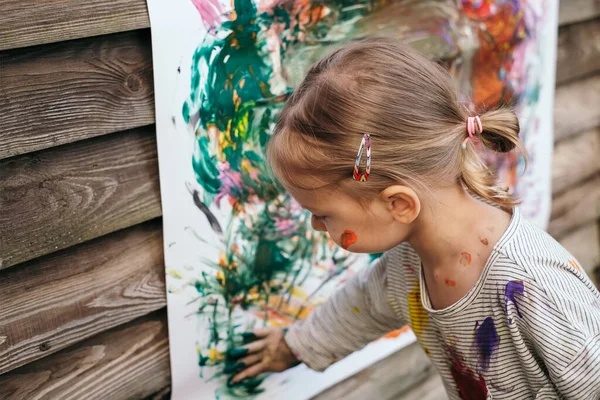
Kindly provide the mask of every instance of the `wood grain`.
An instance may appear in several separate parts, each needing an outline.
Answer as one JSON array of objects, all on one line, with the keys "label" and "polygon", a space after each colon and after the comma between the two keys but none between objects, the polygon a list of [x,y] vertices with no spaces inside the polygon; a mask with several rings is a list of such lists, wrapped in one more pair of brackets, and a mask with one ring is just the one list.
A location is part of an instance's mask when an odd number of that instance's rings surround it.
[{"label": "wood grain", "polygon": [[[1,52],[2,83],[0,105],[0,159],[109,133],[151,124],[155,121],[154,108],[150,32],[146,30],[114,34],[30,48]],[[599,70],[600,58],[600,25],[596,20],[570,26],[560,31],[559,38],[557,77],[560,83]],[[562,96],[557,96],[557,108],[566,109],[573,107],[561,105]],[[562,129],[559,121],[556,129]]]},{"label": "wood grain", "polygon": [[0,104],[1,129],[0,134],[0,159],[104,134],[147,125],[154,123],[154,99],[150,37],[149,29],[51,45],[8,51],[0,54],[2,77]]},{"label": "wood grain", "polygon": [[558,38],[556,79],[557,83],[563,83],[570,80],[577,79],[596,72],[600,71],[600,19],[596,19],[585,22],[566,26],[560,28]]},{"label": "wood grain", "polygon": [[136,130],[118,133],[0,161],[0,232],[11,232],[0,240],[0,269],[8,267],[151,219],[161,215],[155,132],[154,125]]},{"label": "wood grain", "polygon": [[119,400],[144,398],[170,383],[169,353],[166,318],[166,312],[159,312],[109,331],[43,359],[0,376],[0,398],[8,400],[52,400],[56,399],[67,400]]},{"label": "wood grain", "polygon": [[600,231],[598,222],[594,221],[585,225],[563,237],[558,240],[560,244],[564,247],[576,257],[582,267],[591,278],[593,276],[593,272],[600,264]]},{"label": "wood grain", "polygon": [[555,141],[560,141],[578,133],[600,126],[600,96],[600,73],[596,75],[561,86],[556,89],[554,107],[554,129]]},{"label": "wood grain", "polygon": [[552,193],[557,194],[580,182],[592,177],[600,171],[600,127],[583,133],[568,140],[560,142],[555,146],[552,167]]},{"label": "wood grain", "polygon": [[87,1],[71,0],[32,0],[28,1],[12,0],[0,0],[0,50],[57,42],[80,38],[133,30],[149,27],[149,20],[146,2],[142,0],[91,0]]},{"label": "wood grain", "polygon": [[600,0],[561,0],[559,3],[559,25],[571,24],[595,18],[600,16]]},{"label": "wood grain", "polygon": [[555,237],[559,237],[575,229],[580,226],[594,221],[600,219],[600,172],[584,183],[576,183],[574,186],[567,189],[561,194],[553,198],[551,215],[548,227],[548,232]]},{"label": "wood grain", "polygon": [[[0,0],[1,11],[0,16],[0,50],[37,45],[118,32],[140,29],[149,27],[149,18],[145,0],[93,0],[85,2],[74,0],[32,0],[25,2],[17,0]],[[599,0],[560,0],[559,18],[560,24],[567,24],[593,18],[600,15],[600,7]]]},{"label": "wood grain", "polygon": [[412,390],[432,376],[438,375],[431,362],[417,343],[413,343],[378,362],[364,369],[341,382],[315,396],[310,400],[326,400],[333,399],[356,400],[370,399],[385,400],[408,399],[413,397],[406,397]]},{"label": "wood grain", "polygon": [[7,338],[0,346],[0,374],[53,353],[101,332],[122,324],[166,306],[162,234],[160,221],[155,220],[26,263],[18,268],[12,268],[0,274],[0,336]]}]

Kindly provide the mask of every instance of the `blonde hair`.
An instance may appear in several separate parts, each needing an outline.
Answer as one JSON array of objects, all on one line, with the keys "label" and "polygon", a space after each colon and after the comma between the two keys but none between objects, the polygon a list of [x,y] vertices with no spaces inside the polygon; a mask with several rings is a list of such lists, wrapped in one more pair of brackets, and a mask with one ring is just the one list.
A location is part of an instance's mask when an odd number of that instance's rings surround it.
[{"label": "blonde hair", "polygon": [[[290,97],[280,115],[268,147],[268,159],[274,172],[283,183],[302,188],[316,188],[336,184],[359,198],[372,198],[391,184],[398,183],[409,185],[415,190],[449,186],[461,181],[471,193],[508,210],[517,203],[507,191],[497,185],[497,176],[488,169],[469,140],[465,150],[460,147],[467,135],[466,120],[471,114],[459,100],[459,95],[449,74],[445,69],[394,39],[373,38],[350,43],[338,49],[314,64],[303,81]],[[516,115],[507,107],[480,113],[483,132],[475,137],[486,147],[497,152],[508,152],[517,147],[525,154],[524,149],[518,137],[519,125]],[[371,174],[367,182],[355,182],[352,173],[358,149],[364,134],[370,134],[372,151]]]}]

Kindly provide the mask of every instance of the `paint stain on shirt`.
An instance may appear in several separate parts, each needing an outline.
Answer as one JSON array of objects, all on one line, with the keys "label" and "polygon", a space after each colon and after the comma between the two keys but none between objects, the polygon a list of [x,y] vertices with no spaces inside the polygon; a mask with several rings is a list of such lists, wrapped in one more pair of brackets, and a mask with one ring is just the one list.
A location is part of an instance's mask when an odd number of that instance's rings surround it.
[{"label": "paint stain on shirt", "polygon": [[488,398],[488,391],[486,383],[482,375],[476,374],[467,366],[463,362],[454,349],[449,348],[450,368],[454,380],[461,399],[476,400],[484,400]]},{"label": "paint stain on shirt", "polygon": [[349,230],[345,230],[342,234],[340,240],[342,244],[342,248],[344,249],[348,249],[350,245],[354,244],[357,240],[357,236],[353,231]]},{"label": "paint stain on shirt", "polygon": [[580,272],[581,272],[581,268],[578,264],[574,259],[569,259],[568,261],[570,265],[574,267],[574,268]]},{"label": "paint stain on shirt", "polygon": [[460,264],[465,267],[470,265],[472,261],[472,256],[470,253],[466,252],[461,252],[460,257]]},{"label": "paint stain on shirt", "polygon": [[479,367],[481,371],[487,371],[489,368],[491,358],[494,352],[498,349],[500,341],[493,318],[488,316],[480,325],[476,321],[475,330],[475,343],[479,353]]},{"label": "paint stain on shirt", "polygon": [[419,283],[417,282],[414,288],[408,295],[408,303],[410,323],[412,329],[414,333],[418,336],[426,328],[428,321],[428,315],[427,311],[423,307],[421,301],[421,295]]},{"label": "paint stain on shirt", "polygon": [[[524,318],[523,317],[519,309],[518,303],[516,297],[517,293],[518,294],[523,297],[524,293],[524,282],[521,280],[514,280],[516,281],[511,281],[506,284],[505,293],[505,302],[506,312],[508,315],[508,310],[509,302],[513,303],[517,312],[517,314],[520,318]],[[512,323],[512,318],[510,318],[508,323]]]}]

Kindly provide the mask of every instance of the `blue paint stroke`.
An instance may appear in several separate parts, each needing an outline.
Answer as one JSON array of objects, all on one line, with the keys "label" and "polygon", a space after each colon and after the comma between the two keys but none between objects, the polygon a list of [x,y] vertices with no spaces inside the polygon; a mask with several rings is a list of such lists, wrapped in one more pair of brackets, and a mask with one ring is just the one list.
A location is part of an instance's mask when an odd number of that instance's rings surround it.
[{"label": "blue paint stroke", "polygon": [[475,344],[477,347],[479,354],[479,366],[482,371],[488,370],[493,353],[498,349],[500,341],[495,325],[494,321],[492,317],[487,317],[480,326],[478,321],[475,326]]},{"label": "blue paint stroke", "polygon": [[[513,303],[519,317],[523,318],[516,300],[515,295],[518,294],[522,296],[524,295],[524,282],[520,280],[514,280],[516,281],[511,281],[507,283],[505,291],[506,312],[508,316],[508,310],[509,302]],[[512,323],[512,318],[510,318],[508,323]]]}]

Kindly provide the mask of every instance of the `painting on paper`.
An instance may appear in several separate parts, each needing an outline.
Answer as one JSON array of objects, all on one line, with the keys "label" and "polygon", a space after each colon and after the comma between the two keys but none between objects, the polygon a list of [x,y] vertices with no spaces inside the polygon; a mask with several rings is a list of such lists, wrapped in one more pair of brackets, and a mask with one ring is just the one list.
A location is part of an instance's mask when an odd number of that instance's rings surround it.
[{"label": "painting on paper", "polygon": [[551,146],[551,108],[554,70],[551,64],[554,52],[557,2],[553,0],[449,0],[427,1],[403,0],[231,0],[148,0],[152,32],[156,103],[156,122],[162,199],[173,399],[241,399],[306,399],[415,340],[412,332],[399,331],[385,336],[319,374],[302,365],[283,373],[262,377],[251,384],[228,388],[224,367],[227,350],[241,343],[243,331],[262,326],[285,326],[303,318],[362,268],[367,268],[378,255],[356,255],[338,248],[327,236],[310,228],[310,215],[303,211],[272,177],[265,162],[265,148],[280,110],[313,61],[347,40],[376,35],[395,36],[450,68],[463,92],[474,99],[473,108],[511,102],[521,117],[524,139],[534,152],[527,175],[518,175],[522,160],[515,156],[507,161],[489,160],[510,187],[524,197],[524,212],[544,226],[549,206],[549,159],[543,157],[544,146]]}]

